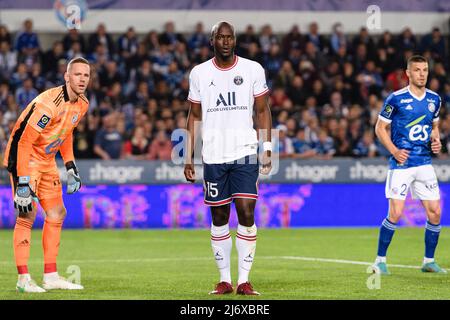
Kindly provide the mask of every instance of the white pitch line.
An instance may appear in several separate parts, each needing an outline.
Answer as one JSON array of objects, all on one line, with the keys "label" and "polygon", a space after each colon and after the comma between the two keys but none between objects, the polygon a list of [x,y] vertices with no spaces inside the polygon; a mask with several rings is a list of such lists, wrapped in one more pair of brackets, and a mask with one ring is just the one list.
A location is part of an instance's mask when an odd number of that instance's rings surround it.
[{"label": "white pitch line", "polygon": [[[113,259],[69,260],[62,260],[58,263],[70,264],[83,263],[132,263],[159,262],[182,261],[201,261],[214,260],[210,257],[186,257],[184,258],[181,257],[177,258],[159,258],[137,259]],[[292,260],[306,261],[319,262],[343,264],[362,265],[371,266],[373,262],[356,261],[339,259],[333,259],[309,257],[293,256],[256,256],[256,259],[273,260],[277,259]],[[388,267],[400,268],[415,269],[419,269],[422,267],[417,266],[394,264],[388,264]],[[14,262],[0,261],[0,265],[7,265],[12,264]],[[42,262],[34,260],[29,263],[33,265],[37,264],[42,264]],[[445,270],[450,271],[450,268]]]},{"label": "white pitch line", "polygon": [[[319,262],[337,263],[344,264],[362,265],[366,265],[368,266],[373,264],[373,262],[354,261],[348,260],[336,259],[316,258],[308,257],[286,256],[278,257],[278,258],[290,260],[312,261]],[[418,266],[405,265],[393,264],[387,264],[387,266],[391,267],[402,268],[419,269],[422,267]]]}]

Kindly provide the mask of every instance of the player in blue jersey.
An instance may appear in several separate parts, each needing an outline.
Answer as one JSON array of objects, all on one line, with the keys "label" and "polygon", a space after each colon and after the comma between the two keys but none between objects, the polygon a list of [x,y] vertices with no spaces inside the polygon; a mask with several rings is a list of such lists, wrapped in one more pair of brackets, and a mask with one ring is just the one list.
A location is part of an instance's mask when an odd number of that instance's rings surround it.
[{"label": "player in blue jersey", "polygon": [[389,200],[389,210],[388,217],[383,220],[380,230],[377,257],[373,266],[374,272],[381,274],[389,274],[386,264],[386,253],[396,228],[398,222],[402,215],[407,194],[411,188],[412,197],[421,200],[427,215],[425,235],[425,253],[421,272],[447,273],[433,260],[438,241],[441,228],[440,223],[441,215],[440,196],[437,178],[431,163],[431,155],[439,153],[441,149],[438,124],[441,100],[438,94],[426,88],[428,73],[428,62],[424,57],[416,55],[408,59],[406,73],[409,79],[409,86],[395,92],[388,97],[380,113],[375,129],[376,135],[391,154],[389,162],[390,168],[387,176],[385,192],[386,196]]}]

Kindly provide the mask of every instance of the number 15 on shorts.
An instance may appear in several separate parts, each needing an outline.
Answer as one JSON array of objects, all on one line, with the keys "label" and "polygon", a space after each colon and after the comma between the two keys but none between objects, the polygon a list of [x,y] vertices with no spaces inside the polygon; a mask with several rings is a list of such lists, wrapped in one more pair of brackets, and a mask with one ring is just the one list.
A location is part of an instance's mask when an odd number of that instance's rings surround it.
[{"label": "number 15 on shorts", "polygon": [[208,196],[208,197],[215,198],[218,196],[218,189],[217,187],[218,183],[214,183],[206,181],[205,180],[206,184],[206,192]]}]

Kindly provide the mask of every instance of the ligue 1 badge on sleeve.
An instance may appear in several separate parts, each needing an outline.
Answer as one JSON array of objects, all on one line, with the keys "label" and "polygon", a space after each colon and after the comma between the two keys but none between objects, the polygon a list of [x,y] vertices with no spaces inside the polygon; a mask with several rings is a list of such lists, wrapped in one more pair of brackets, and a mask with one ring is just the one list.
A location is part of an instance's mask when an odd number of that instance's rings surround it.
[{"label": "ligue 1 badge on sleeve", "polygon": [[85,20],[88,6],[85,0],[56,0],[54,3],[54,9],[58,20],[69,30],[74,29],[81,29],[81,23]]},{"label": "ligue 1 badge on sleeve", "polygon": [[235,75],[234,82],[236,85],[241,85],[243,82],[243,78],[241,76],[237,75],[236,77]]},{"label": "ligue 1 badge on sleeve", "polygon": [[431,103],[428,104],[428,110],[432,113],[434,113],[436,109],[435,104],[431,102]]}]

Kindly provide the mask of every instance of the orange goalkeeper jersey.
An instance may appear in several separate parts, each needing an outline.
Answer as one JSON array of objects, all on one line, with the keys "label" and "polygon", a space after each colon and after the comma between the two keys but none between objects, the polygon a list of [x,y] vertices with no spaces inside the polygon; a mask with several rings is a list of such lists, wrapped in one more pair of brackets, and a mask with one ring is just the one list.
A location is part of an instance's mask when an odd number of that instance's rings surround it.
[{"label": "orange goalkeeper jersey", "polygon": [[36,169],[42,172],[50,171],[56,165],[55,158],[56,153],[60,151],[63,158],[64,162],[74,161],[73,148],[72,132],[87,111],[89,103],[84,95],[80,95],[76,102],[71,103],[69,97],[66,86],[62,85],[43,92],[32,101],[28,105],[22,113],[16,123],[9,139],[3,163],[14,176],[22,176],[29,175],[31,169]]}]

